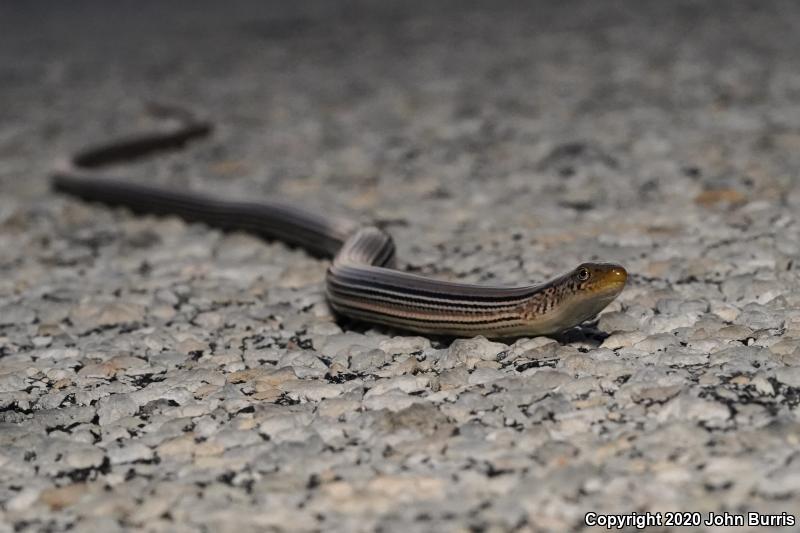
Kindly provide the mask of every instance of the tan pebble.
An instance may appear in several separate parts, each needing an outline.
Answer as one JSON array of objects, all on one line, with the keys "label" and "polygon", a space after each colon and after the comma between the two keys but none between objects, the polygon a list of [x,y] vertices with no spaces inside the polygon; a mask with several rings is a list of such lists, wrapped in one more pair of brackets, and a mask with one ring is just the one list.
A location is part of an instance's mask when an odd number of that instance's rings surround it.
[{"label": "tan pebble", "polygon": [[334,482],[324,485],[323,491],[327,497],[337,500],[341,500],[352,497],[355,493],[355,489],[352,484],[342,481]]},{"label": "tan pebble", "polygon": [[316,413],[320,416],[335,418],[347,413],[358,411],[361,405],[359,401],[351,399],[331,398],[326,398],[321,401],[317,409]]},{"label": "tan pebble", "polygon": [[735,205],[739,205],[744,203],[748,200],[745,195],[739,191],[731,188],[721,188],[705,190],[695,197],[694,202],[699,205],[706,207],[713,207],[720,204]]},{"label": "tan pebble", "polygon": [[223,325],[224,320],[221,314],[216,312],[201,312],[194,318],[194,322],[201,327],[207,330],[215,330]]},{"label": "tan pebble", "polygon": [[217,443],[211,442],[206,441],[199,444],[195,447],[194,453],[196,457],[200,457],[215,456],[222,454],[225,450],[223,446]]},{"label": "tan pebble", "polygon": [[161,456],[172,456],[187,455],[192,453],[196,446],[193,433],[189,433],[166,441],[157,447],[157,453]]},{"label": "tan pebble", "polygon": [[239,471],[246,467],[246,460],[242,458],[232,457],[229,455],[214,455],[212,456],[195,456],[194,461],[195,466],[203,470],[215,470],[220,471],[224,470],[229,471]]},{"label": "tan pebble", "polygon": [[370,480],[367,487],[369,493],[378,492],[396,498],[403,500],[412,500],[419,499],[438,498],[444,496],[445,483],[442,479],[433,477],[419,476],[381,475]]},{"label": "tan pebble", "polygon": [[236,428],[243,431],[250,430],[257,427],[258,425],[257,421],[254,418],[250,417],[248,418],[241,418],[237,420],[236,424]]},{"label": "tan pebble", "polygon": [[58,389],[62,389],[67,387],[71,385],[72,383],[73,382],[69,379],[67,378],[63,378],[53,383],[53,388]]},{"label": "tan pebble", "polygon": [[[43,336],[56,337],[63,333],[63,329],[60,324],[40,324],[37,330],[38,335]],[[0,338],[0,342],[2,342],[2,338]]]},{"label": "tan pebble", "polygon": [[424,337],[394,337],[391,339],[382,340],[377,347],[387,353],[396,354],[408,354],[418,352],[430,347],[431,345],[430,340]]},{"label": "tan pebble", "polygon": [[730,383],[732,383],[738,385],[746,386],[746,385],[750,384],[751,380],[747,376],[743,375],[738,375],[730,379]]},{"label": "tan pebble", "polygon": [[214,365],[220,366],[233,365],[239,365],[243,366],[242,359],[241,355],[237,353],[218,353],[208,358],[209,362]]},{"label": "tan pebble", "polygon": [[384,369],[383,369],[375,373],[380,377],[393,377],[408,374],[412,374],[417,371],[418,367],[419,367],[418,362],[415,356],[408,356],[407,358],[401,361],[393,363]]},{"label": "tan pebble", "polygon": [[89,364],[80,369],[77,374],[83,377],[100,378],[107,379],[112,377],[116,374],[117,368],[109,362],[102,362],[104,363]]},{"label": "tan pebble", "polygon": [[648,337],[644,334],[637,331],[633,331],[631,332],[621,332],[615,333],[606,338],[601,345],[602,348],[607,348],[613,350],[625,347],[630,347]]},{"label": "tan pebble", "polygon": [[741,313],[739,309],[731,305],[724,304],[717,306],[713,306],[711,310],[715,314],[723,320],[731,322],[737,318]]},{"label": "tan pebble", "polygon": [[742,340],[750,337],[753,333],[752,329],[745,326],[737,325],[731,325],[720,329],[718,332],[719,336],[724,339],[735,340]]},{"label": "tan pebble", "polygon": [[128,518],[131,522],[138,524],[155,519],[168,512],[175,502],[174,497],[163,495],[152,495],[148,494],[143,496],[143,500],[136,507]]},{"label": "tan pebble", "polygon": [[660,261],[653,261],[649,263],[646,267],[646,272],[648,276],[657,277],[661,278],[665,276],[669,271],[673,269],[672,262],[667,260],[662,260]]},{"label": "tan pebble", "polygon": [[246,382],[254,379],[264,374],[265,370],[261,368],[252,368],[233,372],[227,375],[227,382],[233,384]]},{"label": "tan pebble", "polygon": [[800,340],[794,339],[782,339],[769,347],[769,349],[773,354],[780,355],[785,355],[794,353],[800,349]]},{"label": "tan pebble", "polygon": [[189,354],[193,352],[202,352],[208,350],[208,345],[203,342],[193,338],[187,338],[177,343],[175,347],[178,352],[185,354]]},{"label": "tan pebble", "polygon": [[720,383],[720,379],[717,375],[712,372],[705,372],[698,380],[698,384],[702,386],[708,386],[715,385]]},{"label": "tan pebble", "polygon": [[39,496],[39,501],[49,506],[52,510],[57,511],[70,506],[77,502],[87,491],[87,485],[84,483],[77,483],[61,487],[56,487],[43,490]]},{"label": "tan pebble", "polygon": [[[622,437],[599,446],[594,450],[593,457],[598,462],[604,462],[607,458],[612,457],[623,451],[630,449],[633,445],[628,437]],[[620,416],[622,414],[616,413]]]},{"label": "tan pebble", "polygon": [[410,356],[397,364],[397,370],[398,374],[409,374],[413,373],[418,369],[419,365],[417,360],[415,356]]},{"label": "tan pebble", "polygon": [[800,366],[800,349],[791,354],[783,355],[779,356],[780,361],[787,366]]},{"label": "tan pebble", "polygon": [[120,369],[139,368],[143,367],[147,365],[147,361],[143,359],[137,357],[121,355],[119,356],[115,356],[107,362],[112,365],[116,369]]},{"label": "tan pebble", "polygon": [[299,378],[292,367],[284,367],[279,369],[268,371],[259,376],[255,379],[256,383],[256,390],[259,390],[259,385],[270,385],[275,386],[290,380],[296,380]]},{"label": "tan pebble", "polygon": [[150,309],[150,315],[158,319],[165,321],[171,320],[175,317],[176,313],[175,309],[169,305],[159,305]]},{"label": "tan pebble", "polygon": [[330,365],[328,373],[334,376],[342,373],[346,373],[347,369],[344,365],[337,361],[335,361]]},{"label": "tan pebble", "polygon": [[659,402],[663,402],[677,395],[681,390],[681,386],[677,385],[673,385],[671,386],[664,386],[644,388],[640,391],[631,395],[631,398],[636,402],[644,400],[649,400]]},{"label": "tan pebble", "polygon": [[209,384],[204,384],[197,388],[194,392],[195,398],[204,398],[209,395],[212,394],[220,389],[220,387],[216,385]]},{"label": "tan pebble", "polygon": [[85,328],[101,327],[127,323],[136,322],[142,319],[144,312],[144,307],[140,305],[126,302],[112,302],[103,304],[99,304],[91,302],[82,303],[70,313],[71,318],[73,322],[80,325]]},{"label": "tan pebble", "polygon": [[278,400],[281,396],[282,392],[273,386],[269,387],[269,388],[255,392],[251,397],[256,400],[260,401],[269,402],[273,402]]},{"label": "tan pebble", "polygon": [[607,397],[604,395],[592,395],[586,399],[580,400],[575,400],[573,404],[576,409],[586,409],[594,407],[603,406],[607,404]]}]

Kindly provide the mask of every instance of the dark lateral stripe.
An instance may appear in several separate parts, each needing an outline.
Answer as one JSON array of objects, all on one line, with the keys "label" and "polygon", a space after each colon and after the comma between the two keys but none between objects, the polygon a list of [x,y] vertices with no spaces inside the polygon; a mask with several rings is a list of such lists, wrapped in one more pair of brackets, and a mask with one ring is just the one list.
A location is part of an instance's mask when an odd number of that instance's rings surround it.
[{"label": "dark lateral stripe", "polygon": [[335,298],[331,301],[336,309],[343,307],[348,309],[355,310],[373,315],[380,315],[401,320],[406,320],[430,324],[452,324],[479,325],[494,324],[511,321],[516,321],[520,319],[515,315],[496,315],[492,318],[478,317],[480,320],[471,320],[466,317],[462,319],[448,316],[444,314],[431,314],[423,315],[411,312],[409,317],[403,312],[397,313],[398,309],[371,305],[367,302],[346,298]]},{"label": "dark lateral stripe", "polygon": [[391,302],[413,308],[461,310],[465,313],[485,312],[494,313],[504,310],[513,310],[526,300],[526,298],[501,302],[485,303],[478,303],[469,301],[440,298],[422,298],[415,296],[410,296],[404,292],[380,290],[368,285],[357,285],[345,283],[335,277],[329,277],[328,286],[331,291],[356,297]]},{"label": "dark lateral stripe", "polygon": [[395,254],[395,246],[393,240],[390,240],[387,244],[382,247],[381,254],[378,259],[374,260],[372,264],[377,267],[382,267],[392,260]]},{"label": "dark lateral stripe", "polygon": [[369,264],[377,267],[381,267],[387,263],[394,255],[395,250],[393,241],[389,240],[378,250],[372,251],[368,250]]},{"label": "dark lateral stripe", "polygon": [[353,285],[342,283],[338,279],[330,278],[328,284],[332,290],[366,298],[384,299],[388,301],[395,301],[417,308],[442,308],[452,310],[462,310],[466,312],[497,312],[505,310],[513,310],[519,307],[525,302],[526,298],[500,302],[482,303],[451,299],[443,297],[435,298],[421,298],[417,296],[411,296],[402,292],[375,289],[367,285]]},{"label": "dark lateral stripe", "polygon": [[477,333],[517,328],[522,323],[517,319],[504,319],[505,323],[499,321],[485,322],[466,322],[439,320],[426,320],[418,318],[404,317],[364,310],[360,308],[350,306],[339,301],[334,303],[334,309],[342,314],[358,319],[364,319],[368,321],[377,322],[404,329],[435,331],[457,331]]},{"label": "dark lateral stripe", "polygon": [[[340,269],[332,268],[329,273],[329,281],[333,281],[342,286],[357,288],[362,288],[393,295],[401,295],[406,298],[417,298],[421,301],[431,301],[464,305],[470,305],[490,307],[513,305],[520,305],[539,290],[531,288],[529,292],[521,294],[510,294],[504,297],[484,297],[465,294],[456,294],[445,292],[447,287],[443,287],[443,292],[434,292],[416,289],[410,286],[398,286],[376,282],[372,279],[364,279],[357,275],[342,276]],[[394,271],[390,271],[392,277],[398,274]]]},{"label": "dark lateral stripe", "polygon": [[512,313],[517,306],[494,307],[490,308],[482,307],[469,307],[462,305],[421,302],[416,301],[410,298],[398,296],[393,297],[374,293],[367,291],[353,291],[329,286],[329,296],[333,298],[341,297],[346,299],[381,302],[387,307],[397,308],[420,313],[443,313],[460,314],[466,316],[475,316],[500,313],[501,312]]},{"label": "dark lateral stripe", "polygon": [[420,296],[439,297],[443,295],[477,301],[498,301],[518,298],[529,297],[545,289],[550,284],[535,285],[520,287],[501,287],[476,285],[435,280],[395,270],[359,265],[346,264],[342,265],[334,265],[331,270],[339,278],[343,280],[353,280],[359,283],[379,287],[397,292],[413,292]]}]

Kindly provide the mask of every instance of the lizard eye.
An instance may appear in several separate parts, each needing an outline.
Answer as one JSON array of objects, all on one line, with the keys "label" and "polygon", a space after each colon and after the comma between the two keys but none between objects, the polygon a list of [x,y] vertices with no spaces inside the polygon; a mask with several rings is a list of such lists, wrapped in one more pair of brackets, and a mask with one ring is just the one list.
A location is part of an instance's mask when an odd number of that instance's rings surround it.
[{"label": "lizard eye", "polygon": [[577,277],[579,281],[585,281],[589,279],[590,275],[590,273],[588,269],[584,267],[582,267],[578,270],[577,275]]}]

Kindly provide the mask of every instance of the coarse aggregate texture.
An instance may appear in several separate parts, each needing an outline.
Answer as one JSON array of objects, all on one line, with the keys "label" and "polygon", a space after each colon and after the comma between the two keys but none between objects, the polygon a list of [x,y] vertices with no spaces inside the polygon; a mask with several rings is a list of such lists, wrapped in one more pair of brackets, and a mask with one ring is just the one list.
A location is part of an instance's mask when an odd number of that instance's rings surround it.
[{"label": "coarse aggregate texture", "polygon": [[[402,2],[79,2],[0,2],[0,532],[145,530],[150,531],[580,531],[585,512],[669,511],[797,513],[800,508],[800,60],[800,3],[792,1],[726,1]],[[619,261],[631,272],[627,289],[593,322],[557,337],[512,341],[430,339],[336,319],[323,301],[326,261],[283,245],[168,218],[144,217],[51,194],[45,178],[54,158],[91,142],[162,126],[143,111],[146,101],[177,103],[203,111],[216,122],[215,136],[177,151],[113,169],[135,180],[249,198],[278,195],[310,208],[383,223],[395,237],[402,268],[444,279],[516,284],[546,279],[585,260]]]}]

